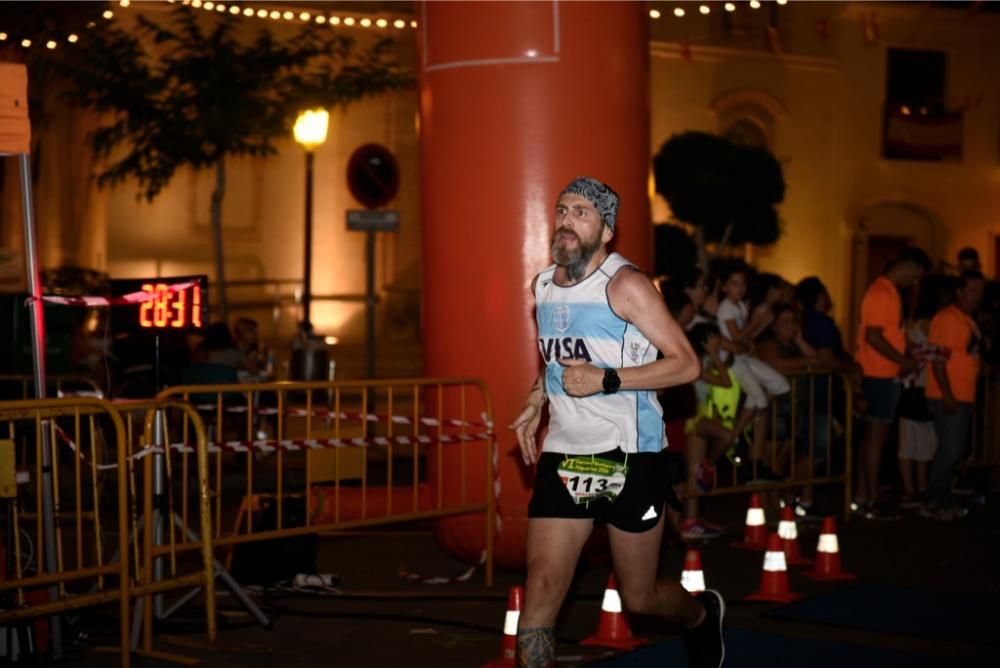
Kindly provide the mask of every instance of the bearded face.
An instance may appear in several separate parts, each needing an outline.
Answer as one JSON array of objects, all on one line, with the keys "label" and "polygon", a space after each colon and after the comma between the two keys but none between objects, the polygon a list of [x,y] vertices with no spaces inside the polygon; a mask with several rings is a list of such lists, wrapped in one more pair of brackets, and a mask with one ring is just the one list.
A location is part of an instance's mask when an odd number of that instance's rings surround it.
[{"label": "bearded face", "polygon": [[602,245],[602,229],[598,228],[593,235],[585,239],[580,237],[578,233],[567,227],[563,227],[556,230],[552,237],[551,248],[551,253],[555,263],[566,268],[570,278],[575,281],[581,279],[590,260]]}]

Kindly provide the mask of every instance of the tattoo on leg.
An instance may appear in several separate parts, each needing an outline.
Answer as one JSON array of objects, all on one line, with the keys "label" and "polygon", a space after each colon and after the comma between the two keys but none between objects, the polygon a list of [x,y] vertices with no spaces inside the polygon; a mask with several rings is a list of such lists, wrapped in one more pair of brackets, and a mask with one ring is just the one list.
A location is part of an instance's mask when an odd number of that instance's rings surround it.
[{"label": "tattoo on leg", "polygon": [[518,629],[517,641],[518,645],[519,664],[520,668],[549,668],[555,665],[556,654],[555,627],[536,627],[534,628],[522,628]]}]

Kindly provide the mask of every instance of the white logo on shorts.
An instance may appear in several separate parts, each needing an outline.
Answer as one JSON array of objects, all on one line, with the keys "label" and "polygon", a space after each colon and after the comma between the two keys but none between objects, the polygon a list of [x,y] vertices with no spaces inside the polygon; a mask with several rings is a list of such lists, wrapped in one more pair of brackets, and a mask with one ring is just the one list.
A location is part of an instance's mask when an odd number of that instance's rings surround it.
[{"label": "white logo on shorts", "polygon": [[646,512],[641,519],[641,521],[645,521],[658,518],[658,514],[655,510],[654,506],[651,505],[649,509]]}]

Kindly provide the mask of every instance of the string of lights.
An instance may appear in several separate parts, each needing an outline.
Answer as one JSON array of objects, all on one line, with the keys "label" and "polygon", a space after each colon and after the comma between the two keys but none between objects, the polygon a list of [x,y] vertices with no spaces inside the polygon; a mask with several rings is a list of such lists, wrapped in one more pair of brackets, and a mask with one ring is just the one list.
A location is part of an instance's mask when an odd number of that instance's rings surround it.
[{"label": "string of lights", "polygon": [[[296,12],[289,9],[266,8],[245,3],[214,2],[210,0],[166,0],[166,4],[180,4],[208,12],[223,13],[264,20],[305,23],[314,23],[318,25],[328,25],[334,28],[344,27],[346,28],[394,30],[414,29],[418,26],[416,20],[363,15],[355,13],[337,13],[300,11]],[[49,35],[43,40],[26,36],[13,36],[7,32],[0,30],[0,46],[8,42],[15,43],[25,49],[43,47],[52,51],[58,47],[77,44],[80,38],[79,32],[70,32],[60,37]],[[137,7],[139,3],[134,3],[130,0],[119,0],[118,6],[125,9]],[[100,16],[109,22],[115,18],[115,10],[105,9]],[[86,28],[94,28],[97,24],[94,20],[86,23]]]},{"label": "string of lights", "polygon": [[[338,13],[299,11],[288,9],[267,8],[244,3],[215,2],[211,0],[180,0],[180,4],[210,12],[225,13],[264,20],[306,23],[312,23],[334,27],[390,29],[402,30],[408,28],[414,29],[418,26],[415,20],[407,21],[401,18],[392,19],[384,17],[363,15],[349,12]],[[131,5],[130,0],[121,0],[119,4],[125,8]],[[171,4],[175,4],[179,0],[166,0]]]},{"label": "string of lights", "polygon": [[[305,23],[314,23],[318,25],[328,25],[334,28],[344,27],[349,28],[395,30],[416,29],[417,20],[393,19],[382,16],[371,16],[348,12],[331,13],[327,12],[294,11],[290,9],[268,8],[241,2],[237,3],[217,2],[213,0],[165,0],[169,4],[180,4],[208,12],[225,13],[263,20]],[[71,32],[60,38],[50,37],[43,42],[26,37],[20,38],[19,45],[25,49],[43,46],[51,51],[63,45],[73,45],[79,41],[79,33]],[[653,6],[648,12],[651,19],[658,20],[664,16],[664,11]],[[671,13],[679,19],[685,17],[688,10],[681,6],[674,6]],[[712,5],[705,3],[698,5],[698,12],[702,15],[709,15],[712,11]],[[736,12],[737,2],[724,2],[721,7],[727,12]],[[749,0],[747,4],[753,11],[762,7],[762,0]],[[131,0],[119,0],[118,6],[125,9],[137,6]],[[113,20],[114,10],[106,9],[101,16],[106,20]],[[12,37],[6,32],[0,31],[0,45]],[[789,0],[771,0],[778,5],[786,5]],[[87,28],[95,28],[96,22],[88,22]],[[683,3],[689,7],[695,3]]]},{"label": "string of lights", "polygon": [[[681,6],[674,6],[672,10],[673,17],[682,18],[686,16],[687,10]],[[702,15],[709,15],[712,11],[712,6],[706,2],[698,6],[698,12]],[[650,18],[657,20],[664,16],[663,11],[654,7],[649,10],[649,14]],[[737,9],[737,2],[725,2],[722,6],[725,12],[735,12]],[[762,2],[759,0],[750,0],[747,4],[751,9],[756,10],[762,8]],[[773,0],[775,4],[782,6],[787,4],[789,0]],[[684,3],[689,6],[695,3]]]}]

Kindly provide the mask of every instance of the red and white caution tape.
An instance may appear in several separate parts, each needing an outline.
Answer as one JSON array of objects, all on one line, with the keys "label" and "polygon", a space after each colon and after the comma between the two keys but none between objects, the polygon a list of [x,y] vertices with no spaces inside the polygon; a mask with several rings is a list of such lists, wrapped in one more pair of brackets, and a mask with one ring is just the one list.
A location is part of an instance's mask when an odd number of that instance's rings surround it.
[{"label": "red and white caution tape", "polygon": [[[376,423],[383,423],[390,422],[403,425],[414,425],[413,419],[407,416],[399,415],[365,414],[352,412],[340,412],[324,409],[312,409],[312,411],[302,408],[285,408],[284,415],[295,417],[312,417]],[[464,428],[484,428],[490,430],[494,428],[493,422],[484,419],[480,422],[474,422],[456,419],[448,419],[441,421],[435,418],[427,417],[421,417],[417,419],[420,425],[435,427],[446,426]],[[255,415],[268,416],[276,415],[280,412],[275,407],[254,408]],[[244,405],[223,407],[225,412],[235,414],[246,414],[249,409]],[[217,408],[216,404],[203,403],[194,405],[197,410],[205,412],[214,412]]]},{"label": "red and white caution tape", "polygon": [[478,563],[471,566],[465,571],[459,575],[454,577],[436,576],[425,576],[407,571],[404,566],[400,568],[399,575],[411,581],[432,585],[440,585],[460,583],[469,580],[472,576],[486,561],[486,552],[484,550]]},{"label": "red and white caution tape", "polygon": [[[57,438],[73,451],[79,457],[82,462],[87,462],[86,456],[69,435],[61,428],[57,425],[54,426]],[[150,454],[157,453],[163,453],[164,449],[159,446],[148,445],[142,446],[140,450],[129,458],[133,461],[139,461]],[[118,467],[117,463],[109,464],[97,464],[93,467],[99,471],[112,470]]]},{"label": "red and white caution tape", "polygon": [[[73,306],[96,307],[104,307],[139,304],[160,298],[162,292],[179,292],[199,284],[197,279],[185,282],[166,286],[166,290],[153,292],[145,291],[139,291],[116,297],[92,296],[74,296],[42,295],[41,300],[46,303]],[[34,304],[35,298],[29,297],[26,301],[26,305]]]},{"label": "red and white caution tape", "polygon": [[[395,444],[400,445],[486,441],[492,437],[487,431],[473,434],[430,436],[426,435],[414,436],[397,436],[391,437],[377,436],[346,438],[298,439],[283,439],[233,440],[221,442],[212,442],[208,444],[208,453],[227,451],[243,453],[253,450],[269,453],[281,449],[292,452],[307,449],[327,449],[351,447],[367,447],[378,446],[383,447]],[[194,453],[192,444],[176,443],[169,446],[172,450],[184,453]]]}]

